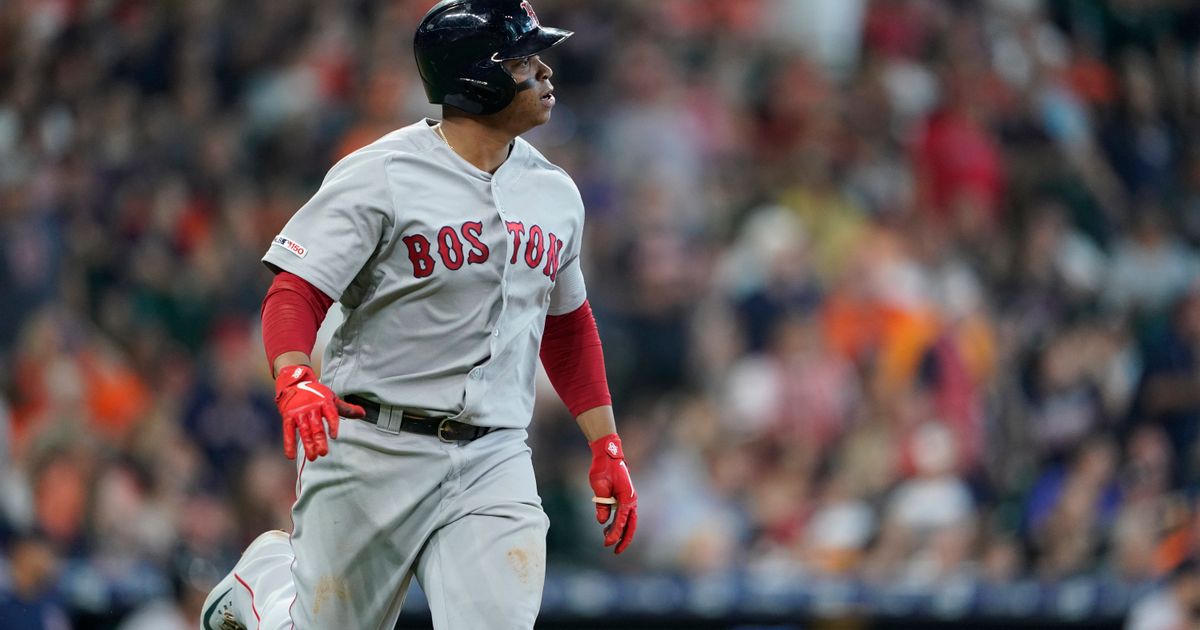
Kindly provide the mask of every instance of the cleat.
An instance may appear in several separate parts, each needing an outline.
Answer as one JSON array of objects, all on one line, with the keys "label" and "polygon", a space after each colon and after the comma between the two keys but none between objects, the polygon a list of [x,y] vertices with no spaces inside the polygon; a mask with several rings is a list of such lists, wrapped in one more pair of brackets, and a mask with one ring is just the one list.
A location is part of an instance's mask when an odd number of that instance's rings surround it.
[{"label": "cleat", "polygon": [[252,557],[251,552],[263,543],[281,538],[288,539],[289,534],[280,530],[270,530],[262,534],[249,544],[236,565],[213,589],[204,602],[201,619],[201,630],[249,630],[245,619],[239,617],[235,603],[235,598],[246,596],[245,589],[238,583],[236,575],[247,559]]},{"label": "cleat", "polygon": [[233,588],[227,588],[212,591],[205,603],[201,626],[202,630],[248,630],[245,625],[238,621],[232,608],[233,604]]}]

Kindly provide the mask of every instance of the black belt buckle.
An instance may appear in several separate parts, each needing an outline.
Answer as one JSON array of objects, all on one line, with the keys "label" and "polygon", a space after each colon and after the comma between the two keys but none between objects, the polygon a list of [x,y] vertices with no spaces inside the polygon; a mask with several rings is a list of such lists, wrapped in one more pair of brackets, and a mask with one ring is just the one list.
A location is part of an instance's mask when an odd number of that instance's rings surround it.
[{"label": "black belt buckle", "polygon": [[438,425],[436,433],[437,437],[444,443],[451,443],[456,441],[450,437],[447,437],[446,432],[453,428],[449,423],[453,421],[449,418],[443,418]]}]

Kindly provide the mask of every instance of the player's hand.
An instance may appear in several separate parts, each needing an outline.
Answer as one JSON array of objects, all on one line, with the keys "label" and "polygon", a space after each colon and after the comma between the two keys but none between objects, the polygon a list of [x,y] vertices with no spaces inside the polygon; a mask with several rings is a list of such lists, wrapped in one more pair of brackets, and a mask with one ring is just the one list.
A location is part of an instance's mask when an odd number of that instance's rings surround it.
[{"label": "player's hand", "polygon": [[611,498],[616,500],[615,505],[597,502],[596,513],[598,522],[603,524],[608,522],[615,507],[616,515],[612,522],[605,529],[604,546],[616,545],[614,550],[617,555],[627,548],[633,539],[637,523],[637,496],[624,457],[620,438],[614,432],[590,443],[593,458],[589,474],[589,482],[597,499]]},{"label": "player's hand", "polygon": [[309,366],[299,365],[282,368],[276,379],[275,400],[282,417],[284,450],[288,459],[296,459],[296,435],[298,431],[307,459],[311,461],[328,453],[326,426],[328,426],[328,438],[337,439],[340,415],[350,418],[364,418],[365,413],[362,407],[347,403],[339,398],[327,387],[320,383]]}]

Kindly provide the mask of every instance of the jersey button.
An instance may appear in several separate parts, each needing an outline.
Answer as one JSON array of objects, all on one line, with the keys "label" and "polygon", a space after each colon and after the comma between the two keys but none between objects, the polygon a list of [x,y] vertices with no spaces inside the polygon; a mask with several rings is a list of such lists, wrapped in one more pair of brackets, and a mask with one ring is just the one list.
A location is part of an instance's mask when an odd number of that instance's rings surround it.
[{"label": "jersey button", "polygon": [[481,376],[482,372],[481,368],[476,367],[470,371],[470,378],[474,380],[479,380]]},{"label": "jersey button", "polygon": [[494,337],[498,337],[500,333],[500,332],[498,328],[492,331],[492,336]]}]

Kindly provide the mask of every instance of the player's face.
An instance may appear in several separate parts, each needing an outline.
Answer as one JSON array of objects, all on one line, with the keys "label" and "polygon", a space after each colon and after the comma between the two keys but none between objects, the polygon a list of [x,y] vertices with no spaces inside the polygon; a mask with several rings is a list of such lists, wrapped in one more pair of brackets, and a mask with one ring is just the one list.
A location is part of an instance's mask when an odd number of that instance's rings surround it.
[{"label": "player's face", "polygon": [[503,62],[504,67],[510,74],[518,87],[514,100],[496,116],[510,129],[518,134],[549,121],[555,102],[551,80],[554,71],[537,55],[532,56]]}]

